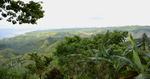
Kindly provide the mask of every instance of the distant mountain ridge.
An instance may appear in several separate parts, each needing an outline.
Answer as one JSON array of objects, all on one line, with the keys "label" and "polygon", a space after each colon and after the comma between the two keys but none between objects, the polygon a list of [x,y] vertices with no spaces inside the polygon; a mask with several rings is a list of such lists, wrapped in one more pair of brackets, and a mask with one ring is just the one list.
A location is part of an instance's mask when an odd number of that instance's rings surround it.
[{"label": "distant mountain ridge", "polygon": [[43,30],[31,31],[27,31],[23,29],[0,29],[0,39],[3,38],[13,37],[23,34],[27,33],[28,35],[28,33],[39,32],[68,32],[72,33],[76,32],[80,32],[95,33],[101,33],[108,30],[113,31],[113,30],[124,31],[128,31],[134,33],[134,34],[138,32],[139,34],[138,30],[139,31],[142,31],[140,33],[147,32],[148,34],[149,35],[150,35],[149,31],[150,33],[150,26],[122,26],[120,27],[101,27],[87,28],[72,28],[58,29]]},{"label": "distant mountain ridge", "polygon": [[[79,35],[84,33],[88,34],[86,33],[92,34],[90,33],[94,34],[101,33],[105,33],[107,30],[112,31],[127,31],[133,34],[134,37],[138,38],[142,35],[140,34],[146,33],[150,38],[150,26],[123,26],[121,27],[102,27],[88,28],[75,28],[61,29],[57,29],[45,30],[33,31],[36,32],[53,32],[62,33],[66,33],[79,34]],[[29,33],[31,33],[30,31]]]},{"label": "distant mountain ridge", "polygon": [[28,30],[20,29],[6,28],[0,28],[0,39],[4,38],[8,38],[17,36],[28,32],[31,32],[33,30]]}]

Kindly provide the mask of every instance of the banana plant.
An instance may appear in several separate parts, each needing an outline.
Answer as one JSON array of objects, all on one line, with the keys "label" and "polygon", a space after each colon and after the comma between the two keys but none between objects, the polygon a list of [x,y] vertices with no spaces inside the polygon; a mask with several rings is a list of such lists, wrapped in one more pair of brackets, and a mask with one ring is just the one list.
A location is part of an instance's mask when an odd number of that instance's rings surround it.
[{"label": "banana plant", "polygon": [[[112,48],[106,48],[103,46],[99,47],[102,49],[99,50],[91,49],[91,52],[93,52],[93,56],[91,57],[89,57],[89,59],[98,63],[100,63],[100,61],[105,61],[111,64],[113,70],[112,74],[113,72],[116,76],[115,75],[115,79],[126,78],[136,78],[138,79],[142,77],[142,79],[149,78],[150,78],[149,76],[150,76],[149,72],[147,72],[149,65],[146,64],[146,65],[142,63],[141,56],[140,58],[139,51],[138,52],[136,44],[131,34],[129,34],[128,39],[131,45],[131,47],[127,48],[128,51],[125,50],[122,55],[116,55],[111,53],[110,50]],[[131,73],[123,76],[125,77],[120,76],[120,74],[123,68],[126,68],[124,67],[129,68],[124,71],[127,71],[129,73]],[[127,54],[131,54],[131,58],[127,56],[129,55]],[[149,55],[150,54],[146,55],[149,56]]]},{"label": "banana plant", "polygon": [[[149,65],[147,64],[143,64],[141,59],[139,58],[141,58],[139,54],[139,51],[136,50],[138,50],[136,44],[136,43],[131,34],[130,33],[128,37],[129,39],[130,44],[131,42],[132,54],[132,61],[134,65],[133,68],[137,71],[139,75],[136,77],[134,78],[139,79],[146,79],[150,78],[150,73],[146,71],[149,70]],[[148,62],[148,61],[147,60],[147,62]]]}]

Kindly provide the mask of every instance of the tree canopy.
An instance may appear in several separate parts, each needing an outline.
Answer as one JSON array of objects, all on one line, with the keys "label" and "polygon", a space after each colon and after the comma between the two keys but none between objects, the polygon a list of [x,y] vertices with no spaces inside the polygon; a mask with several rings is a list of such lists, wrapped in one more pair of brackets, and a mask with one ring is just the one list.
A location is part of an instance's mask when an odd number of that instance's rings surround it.
[{"label": "tree canopy", "polygon": [[28,3],[18,0],[0,0],[0,11],[1,17],[0,15],[0,20],[4,20],[3,19],[14,24],[20,24],[24,23],[31,24],[36,24],[38,19],[43,18],[44,14],[44,11],[43,11],[41,3],[43,2],[36,2],[32,1],[26,2]]},{"label": "tree canopy", "polygon": [[[55,54],[58,58],[58,63],[61,67],[61,68],[67,77],[67,79],[134,79],[132,78],[139,79],[146,79],[150,78],[149,75],[150,71],[147,71],[150,67],[148,63],[150,61],[149,58],[148,54],[145,49],[140,49],[137,45],[137,41],[133,38],[131,34],[127,32],[116,31],[112,32],[107,31],[107,32],[103,34],[99,34],[86,38],[81,37],[77,36],[71,37],[66,37],[64,41],[63,41],[56,47],[56,51]],[[146,45],[147,40],[146,42],[145,40],[148,36],[145,34],[143,34],[142,42],[140,42],[142,47],[148,48],[148,45]]]}]

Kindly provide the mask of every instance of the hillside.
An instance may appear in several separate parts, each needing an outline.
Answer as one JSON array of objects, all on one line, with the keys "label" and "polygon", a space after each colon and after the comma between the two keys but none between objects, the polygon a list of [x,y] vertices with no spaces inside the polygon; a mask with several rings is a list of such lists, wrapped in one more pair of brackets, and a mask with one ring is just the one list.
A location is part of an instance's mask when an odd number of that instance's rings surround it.
[{"label": "hillside", "polygon": [[[150,64],[149,66],[150,56],[149,52],[150,48],[150,43],[149,39],[150,31],[150,27],[146,26],[142,27],[143,26],[128,26],[126,27],[118,27],[96,28],[83,28],[48,30],[43,30],[30,32],[11,38],[7,38],[0,40],[0,78],[3,79],[40,79],[38,78],[45,79],[109,79],[108,76],[111,79],[134,79],[135,77],[138,79],[149,79],[149,73]],[[133,35],[127,33],[129,32]],[[142,78],[140,77],[142,73]]]},{"label": "hillside", "polygon": [[79,28],[63,29],[46,30],[35,31],[26,33],[15,37],[9,38],[7,38],[0,40],[0,53],[4,53],[5,52],[9,53],[9,51],[7,49],[11,50],[10,53],[12,50],[14,54],[22,54],[32,52],[40,52],[42,50],[51,51],[50,48],[54,46],[50,46],[56,43],[55,42],[62,39],[67,36],[71,36],[78,35],[82,37],[87,37],[91,35],[94,35],[100,33],[105,33],[107,30],[112,31],[116,30],[117,31],[128,31],[132,33],[135,38],[137,38],[141,37],[142,34],[145,33],[150,37],[150,26],[125,26],[123,27],[114,27],[98,28]]}]

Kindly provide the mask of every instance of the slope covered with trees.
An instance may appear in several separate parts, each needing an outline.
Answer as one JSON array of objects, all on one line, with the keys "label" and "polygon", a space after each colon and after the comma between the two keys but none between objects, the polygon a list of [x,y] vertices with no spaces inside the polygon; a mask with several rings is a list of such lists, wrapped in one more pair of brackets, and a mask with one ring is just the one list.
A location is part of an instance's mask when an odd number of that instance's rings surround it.
[{"label": "slope covered with trees", "polygon": [[[57,31],[45,32],[42,31],[38,32],[34,32],[27,34],[29,36],[24,35],[13,38],[14,39],[10,38],[8,40],[12,39],[17,41],[21,40],[25,40],[29,41],[29,39],[36,44],[26,45],[22,46],[26,49],[29,49],[23,46],[27,46],[32,47],[32,45],[37,46],[32,48],[36,48],[38,49],[22,54],[14,53],[13,55],[9,53],[6,55],[3,53],[6,52],[14,52],[14,50],[8,49],[4,49],[3,45],[1,45],[1,50],[1,54],[0,59],[1,57],[0,66],[0,79],[135,79],[149,79],[150,77],[150,43],[149,38],[146,33],[144,33],[138,38],[133,37],[132,35],[134,31],[115,31],[111,30],[109,31],[105,31],[105,33],[97,33],[90,35],[77,35],[81,33],[82,32],[74,32],[70,33],[65,30],[65,32],[55,32]],[[18,44],[15,42],[11,44],[13,45],[14,43],[14,46]],[[62,34],[67,34],[63,36],[62,35]],[[28,38],[30,37],[30,34],[32,38]],[[34,41],[36,40],[41,40],[39,41]],[[16,49],[20,49],[22,48],[18,48]],[[19,44],[22,45],[24,44]]]}]

